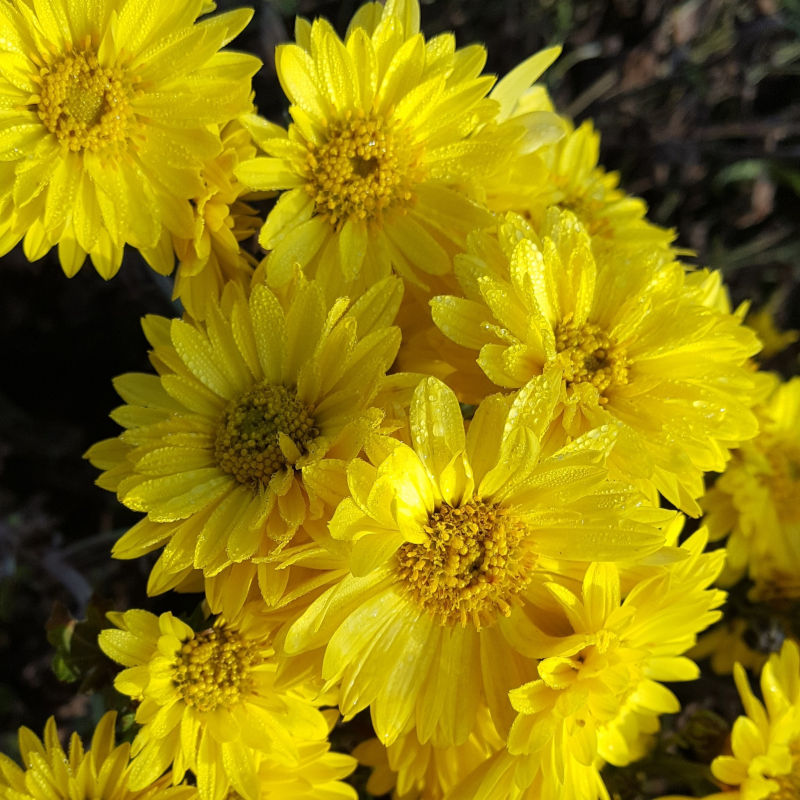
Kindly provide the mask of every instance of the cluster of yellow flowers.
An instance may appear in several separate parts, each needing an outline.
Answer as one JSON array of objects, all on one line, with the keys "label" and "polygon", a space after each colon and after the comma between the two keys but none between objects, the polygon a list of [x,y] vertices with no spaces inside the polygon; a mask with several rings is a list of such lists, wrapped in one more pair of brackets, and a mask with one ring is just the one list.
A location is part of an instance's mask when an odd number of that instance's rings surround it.
[{"label": "cluster of yellow flowers", "polygon": [[[122,668],[114,686],[135,703],[136,738],[115,748],[113,713],[102,717],[88,753],[74,736],[66,756],[50,721],[42,744],[26,727],[19,732],[24,769],[0,759],[0,797],[14,800],[171,798],[340,800],[357,796],[345,779],[359,762],[373,768],[367,789],[407,800],[608,799],[600,769],[641,759],[659,731],[659,716],[681,707],[664,682],[692,681],[700,672],[687,653],[721,614],[725,585],[748,573],[758,597],[800,598],[800,384],[757,372],[752,360],[761,344],[729,302],[719,274],[682,265],[670,232],[646,220],[644,203],[619,190],[617,176],[598,167],[599,136],[557,114],[538,80],[559,54],[558,47],[534,55],[500,80],[482,73],[486,52],[478,45],[457,49],[452,34],[423,38],[417,0],[365,4],[341,39],[325,20],[297,21],[294,43],[278,46],[274,59],[292,119],[286,130],[256,114],[249,85],[259,60],[224,48],[246,25],[250,11],[215,14],[209,0],[2,0],[0,12],[0,253],[22,241],[29,260],[57,245],[63,270],[72,276],[88,256],[106,279],[118,270],[126,243],[165,275],[178,263],[174,286],[184,317],[143,319],[154,374],[123,374],[114,385],[125,403],[111,413],[124,432],[91,448],[86,457],[103,472],[97,482],[144,517],[115,543],[113,557],[130,560],[158,550],[147,592],[204,592],[206,627],[196,631],[175,616],[135,609],[111,614],[98,646]],[[734,727],[732,753],[713,764],[725,797],[794,798],[800,784],[800,670],[796,646],[790,644],[764,668],[765,711],[736,671],[747,714]],[[330,730],[367,709],[376,735],[347,754],[330,752]],[[708,524],[686,537],[681,512],[697,518],[704,508]],[[256,235],[266,255],[260,262],[240,244]],[[730,534],[727,549],[706,551],[706,543]],[[725,475],[704,496],[706,472]]]}]

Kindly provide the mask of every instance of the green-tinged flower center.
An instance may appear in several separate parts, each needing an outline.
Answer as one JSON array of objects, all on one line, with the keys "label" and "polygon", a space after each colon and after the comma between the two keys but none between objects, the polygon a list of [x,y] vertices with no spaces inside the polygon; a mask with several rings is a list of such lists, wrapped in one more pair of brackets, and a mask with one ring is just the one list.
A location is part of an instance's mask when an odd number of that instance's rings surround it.
[{"label": "green-tinged flower center", "polygon": [[428,537],[422,544],[405,543],[397,553],[397,573],[404,590],[417,605],[440,619],[443,624],[464,626],[469,619],[479,629],[484,624],[490,624],[498,614],[509,616],[514,598],[530,581],[534,559],[525,546],[528,530],[524,523],[507,514],[503,507],[478,500],[472,500],[456,508],[445,503],[430,515],[425,530]]},{"label": "green-tinged flower center", "polygon": [[[572,211],[584,226],[591,236],[609,237],[613,236],[614,230],[608,217],[603,213],[606,209],[606,202],[589,194],[585,188],[572,185],[572,178],[568,176],[553,176],[554,184],[561,189],[563,196],[557,203],[562,208]],[[597,175],[596,171],[593,176]]]},{"label": "green-tinged flower center", "polygon": [[[574,323],[571,315],[566,315],[556,326],[555,333],[557,361],[562,368],[565,382],[569,385],[581,383],[592,383],[601,395],[611,387],[627,384],[630,361],[622,348],[612,342],[609,336],[598,326],[589,322],[579,325]],[[601,396],[601,402],[607,402],[607,398]]]},{"label": "green-tinged flower center", "polygon": [[337,231],[348,220],[371,222],[380,218],[381,214],[390,207],[403,209],[409,205],[413,198],[412,186],[422,178],[417,160],[406,134],[381,115],[348,112],[344,119],[328,122],[324,143],[319,146],[309,143],[306,159],[306,190],[314,200],[316,213],[326,218]]},{"label": "green-tinged flower center", "polygon": [[131,81],[123,69],[116,67],[101,67],[95,52],[90,49],[74,51],[41,67],[36,81],[39,85],[37,112],[45,127],[72,151],[87,150],[98,151],[123,142],[128,138],[134,115],[129,103],[133,93]]},{"label": "green-tinged flower center", "polygon": [[308,446],[319,434],[311,408],[297,398],[293,391],[283,386],[263,383],[243,394],[226,409],[218,427],[215,445],[215,456],[219,469],[233,476],[238,482],[255,490],[267,486],[272,475],[289,466],[307,450]]},{"label": "green-tinged flower center", "polygon": [[246,640],[236,631],[220,625],[203,631],[185,643],[178,654],[173,679],[185,703],[201,712],[213,711],[219,707],[230,708],[250,691],[251,684],[250,669],[262,660],[257,645]]},{"label": "green-tinged flower center", "polygon": [[800,496],[800,448],[790,442],[774,437],[771,440],[765,436],[766,449],[765,454],[770,466],[770,473],[763,478],[769,489],[781,520],[787,522],[795,522],[800,521],[800,507],[796,499]]}]

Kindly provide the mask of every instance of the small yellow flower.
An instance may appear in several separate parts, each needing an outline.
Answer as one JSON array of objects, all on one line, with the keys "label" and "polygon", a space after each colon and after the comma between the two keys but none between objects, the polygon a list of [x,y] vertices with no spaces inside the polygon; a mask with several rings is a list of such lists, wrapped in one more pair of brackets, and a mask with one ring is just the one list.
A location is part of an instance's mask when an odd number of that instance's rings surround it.
[{"label": "small yellow flower", "polygon": [[759,349],[757,338],[734,317],[701,303],[702,285],[688,279],[679,263],[666,264],[660,251],[635,251],[635,255],[614,251],[593,252],[591,239],[573,213],[552,208],[540,237],[518,216],[510,215],[494,237],[487,232],[473,237],[471,251],[456,260],[456,272],[466,297],[440,296],[431,302],[434,322],[456,343],[478,353],[478,365],[495,385],[516,390],[534,376],[553,369],[561,372],[562,392],[554,415],[566,441],[602,424],[622,423],[622,431],[609,463],[620,475],[652,492],[654,487],[680,509],[699,514],[695,499],[703,493],[703,472],[724,470],[730,447],[755,435],[758,423],[749,408],[755,403],[754,380],[745,362]]},{"label": "small yellow flower", "polygon": [[88,252],[102,277],[110,278],[120,266],[124,244],[143,248],[154,247],[165,228],[177,237],[193,237],[193,215],[189,200],[203,191],[200,167],[222,149],[215,127],[250,109],[250,79],[261,63],[251,55],[218,51],[243,29],[253,13],[249,10],[230,11],[196,23],[197,16],[209,10],[202,0],[180,4],[153,4],[148,0],[99,0],[91,4],[57,0],[33,5],[25,0],[0,3],[3,46],[0,55],[0,105],[2,112],[0,207],[0,253],[5,253],[24,236],[25,255],[35,261],[57,243],[62,267],[68,276],[79,270]]},{"label": "small yellow flower", "polygon": [[[495,79],[481,73],[487,53],[479,45],[458,50],[450,33],[426,41],[420,33],[418,0],[389,0],[385,7],[368,4],[356,13],[343,42],[326,20],[297,21],[296,42],[276,48],[276,72],[291,103],[292,125],[258,141],[267,156],[243,163],[236,172],[244,183],[255,188],[282,192],[261,233],[259,242],[270,251],[266,268],[271,285],[282,285],[291,275],[295,261],[322,280],[330,297],[350,291],[352,283],[364,288],[394,270],[402,276],[424,284],[427,275],[450,273],[453,246],[462,246],[469,231],[491,224],[491,213],[476,202],[480,182],[507,161],[526,135],[522,122],[501,121],[501,100],[487,97]],[[524,72],[529,85],[558,53],[553,49],[550,58],[538,60]]]},{"label": "small yellow flower", "polygon": [[383,413],[372,404],[399,346],[399,330],[390,326],[403,292],[399,279],[389,276],[352,305],[344,298],[328,309],[318,286],[300,277],[282,301],[264,285],[255,285],[248,299],[237,284],[228,284],[219,305],[213,303],[205,323],[145,317],[145,331],[154,348],[150,357],[159,375],[127,374],[114,381],[126,403],[111,416],[127,429],[119,438],[97,443],[86,456],[104,471],[97,483],[116,492],[123,505],[149,515],[116,542],[114,557],[131,559],[166,545],[150,577],[158,592],[174,587],[196,568],[205,574],[211,608],[232,615],[245,599],[252,583],[257,580],[264,598],[275,604],[287,583],[289,570],[277,570],[269,560],[296,535],[307,537],[346,490],[344,472],[347,462],[359,453],[368,434],[379,426]]},{"label": "small yellow flower", "polygon": [[[588,119],[575,129],[570,121],[561,117],[566,135],[530,153],[523,153],[517,157],[512,170],[498,176],[487,188],[487,201],[492,210],[503,213],[513,211],[526,217],[538,233],[545,224],[547,208],[554,205],[573,212],[589,234],[595,249],[613,248],[627,250],[645,247],[668,252],[676,232],[659,227],[646,219],[647,206],[642,199],[629,195],[620,189],[618,173],[608,172],[598,165],[600,136]],[[522,97],[515,114],[551,111],[549,99],[537,92]]]},{"label": "small yellow flower", "polygon": [[800,377],[783,383],[777,375],[764,373],[770,389],[767,399],[755,409],[762,429],[758,436],[735,451],[732,460],[702,501],[706,514],[705,520],[713,537],[721,538],[729,534],[726,546],[728,560],[723,578],[724,584],[731,584],[746,574],[755,583],[753,594],[761,600],[800,598],[800,436]]},{"label": "small yellow flower", "polygon": [[176,256],[178,261],[173,297],[180,300],[189,315],[196,320],[205,320],[210,305],[219,302],[225,284],[230,281],[238,282],[246,291],[249,287],[257,260],[241,248],[240,243],[253,237],[262,224],[255,209],[245,201],[254,196],[234,177],[234,168],[240,162],[256,155],[257,149],[248,130],[236,119],[221,129],[222,152],[204,165],[201,174],[204,186],[203,192],[192,199],[194,221],[192,238],[180,238],[165,230],[157,248],[143,250],[143,254],[156,271],[165,274],[170,273]]},{"label": "small yellow flower", "polygon": [[410,417],[412,447],[393,439],[373,439],[367,450],[373,464],[354,459],[347,471],[350,496],[340,503],[329,526],[334,538],[352,543],[348,573],[323,593],[289,629],[283,647],[288,654],[325,647],[322,674],[329,686],[341,685],[340,710],[347,719],[369,705],[378,737],[388,745],[415,723],[419,740],[439,746],[461,745],[470,735],[480,703],[487,702],[498,731],[506,730],[512,716],[506,692],[536,671],[534,659],[550,639],[540,629],[549,615],[538,607],[543,582],[565,562],[577,569],[595,559],[614,561],[642,558],[660,549],[665,540],[659,526],[674,515],[648,506],[643,497],[626,485],[609,482],[603,463],[613,432],[597,429],[546,459],[539,450],[559,386],[542,376],[513,398],[496,395],[480,404],[466,434],[456,395],[432,377],[421,382],[413,396]]},{"label": "small yellow flower", "polygon": [[300,742],[325,744],[329,723],[301,690],[279,691],[275,688],[276,665],[271,644],[272,628],[251,606],[247,606],[233,622],[220,617],[209,627],[197,633],[167,611],[159,617],[140,609],[108,614],[115,627],[101,631],[98,644],[107,655],[125,667],[114,680],[116,689],[137,701],[136,720],[141,726],[132,745],[133,762],[130,777],[131,788],[142,789],[172,766],[173,782],[179,782],[188,769],[196,776],[200,799],[221,800],[231,787],[246,800],[260,800],[259,766],[264,758],[297,768]]},{"label": "small yellow flower", "polygon": [[774,315],[768,305],[750,313],[745,320],[746,324],[756,332],[763,345],[760,355],[761,359],[768,359],[781,352],[800,339],[800,331],[791,329],[783,331],[776,326]]},{"label": "small yellow flower", "polygon": [[78,735],[72,734],[67,753],[61,746],[55,721],[52,716],[46,723],[43,740],[39,739],[32,731],[24,727],[19,729],[19,746],[21,759],[25,767],[21,768],[5,755],[0,753],[0,796],[6,800],[144,800],[192,800],[197,797],[197,789],[189,786],[169,786],[172,775],[155,775],[152,780],[133,788],[131,784],[130,743],[115,745],[116,712],[108,712],[100,720],[93,734],[90,747],[86,752]]},{"label": "small yellow flower", "polygon": [[712,763],[711,770],[716,780],[723,785],[724,792],[709,797],[706,800],[793,800],[800,795],[800,652],[795,642],[786,640],[779,654],[772,655],[760,674],[763,703],[754,696],[743,668],[737,664],[734,671],[734,677],[745,711],[734,723],[731,739],[732,754],[717,757]]}]

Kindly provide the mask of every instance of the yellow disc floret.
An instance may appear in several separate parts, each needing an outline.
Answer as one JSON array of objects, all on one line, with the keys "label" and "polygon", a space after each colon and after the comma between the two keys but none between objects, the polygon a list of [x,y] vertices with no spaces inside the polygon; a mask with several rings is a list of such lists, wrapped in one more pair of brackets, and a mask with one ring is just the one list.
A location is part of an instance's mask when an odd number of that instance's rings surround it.
[{"label": "yellow disc floret", "polygon": [[316,212],[325,217],[337,231],[348,219],[371,222],[376,219],[389,207],[404,207],[411,201],[413,184],[419,180],[418,169],[407,139],[397,127],[382,116],[358,112],[327,124],[325,142],[320,145],[309,143],[306,161],[307,182],[305,188],[314,201]]},{"label": "yellow disc floret", "polygon": [[430,515],[425,530],[429,537],[421,544],[407,543],[398,550],[398,572],[410,597],[421,607],[439,618],[443,624],[466,624],[469,619],[478,628],[494,619],[498,613],[506,616],[510,615],[512,598],[525,587],[529,580],[532,565],[524,547],[527,529],[524,523],[509,516],[499,504],[489,504],[479,500],[473,500],[456,507],[444,503]]},{"label": "yellow disc floret", "polygon": [[72,151],[86,150],[99,151],[128,139],[133,116],[129,101],[132,93],[132,81],[120,67],[101,67],[96,53],[90,48],[68,53],[52,63],[41,66],[37,81],[40,87],[37,103],[37,113],[47,129]]},{"label": "yellow disc floret", "polygon": [[242,395],[227,408],[219,425],[215,445],[215,456],[220,469],[235,477],[237,481],[254,489],[266,487],[272,475],[288,466],[297,457],[306,451],[309,443],[319,435],[311,409],[297,398],[292,390],[281,385],[262,383]]},{"label": "yellow disc floret", "polygon": [[571,314],[567,314],[558,324],[555,329],[557,360],[563,370],[564,379],[568,385],[587,382],[593,384],[601,394],[611,387],[626,384],[628,380],[629,361],[623,349],[613,343],[607,334],[598,326],[588,322],[581,325],[576,325]]},{"label": "yellow disc floret", "polygon": [[179,651],[173,679],[185,703],[201,712],[213,711],[219,707],[230,708],[238,702],[242,696],[248,694],[251,685],[250,668],[261,661],[257,646],[243,638],[237,631],[223,626],[216,626],[200,633],[185,643]]}]

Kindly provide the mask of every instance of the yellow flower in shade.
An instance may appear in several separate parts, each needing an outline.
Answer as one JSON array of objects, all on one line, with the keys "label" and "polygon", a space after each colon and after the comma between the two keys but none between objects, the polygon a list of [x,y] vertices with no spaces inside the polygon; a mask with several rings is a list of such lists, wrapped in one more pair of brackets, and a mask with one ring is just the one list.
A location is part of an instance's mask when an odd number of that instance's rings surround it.
[{"label": "yellow flower in shade", "polygon": [[368,792],[376,796],[381,796],[391,791],[397,800],[443,800],[455,786],[479,764],[485,761],[494,753],[504,748],[505,744],[493,726],[488,710],[484,705],[478,712],[476,729],[462,745],[447,747],[437,747],[429,742],[425,744],[419,743],[415,729],[400,737],[391,745],[384,747],[379,740],[374,738],[361,743],[354,749],[353,754],[361,764],[373,768],[366,786]]},{"label": "yellow flower in shade", "polygon": [[550,209],[541,238],[518,216],[510,215],[494,237],[487,233],[474,236],[470,252],[456,260],[457,274],[466,297],[444,296],[432,300],[433,321],[456,343],[479,353],[478,362],[485,374],[498,386],[516,390],[533,376],[554,368],[562,373],[562,390],[555,416],[567,440],[601,424],[623,423],[618,443],[609,462],[612,469],[645,488],[655,488],[678,507],[696,515],[699,511],[695,499],[703,493],[703,472],[723,470],[731,447],[755,435],[758,423],[749,408],[754,404],[754,379],[745,362],[759,349],[757,338],[734,317],[702,304],[696,282],[687,283],[683,268],[677,263],[665,264],[657,251],[626,256],[622,250],[593,254],[589,235],[571,212]]},{"label": "yellow flower in shade", "polygon": [[[739,663],[735,666],[734,677],[746,715],[738,717],[734,724],[731,737],[731,754],[717,757],[711,764],[711,772],[723,791],[709,796],[704,800],[796,800],[800,795],[800,651],[796,642],[787,639],[779,654],[773,654],[761,672],[761,686],[763,702],[756,698],[750,687],[745,671]],[[687,798],[665,797],[660,800],[688,800]]]},{"label": "yellow flower in shade", "polygon": [[762,428],[758,436],[735,451],[727,468],[702,500],[706,514],[705,521],[714,539],[730,535],[726,543],[727,561],[722,583],[731,584],[746,574],[754,582],[753,595],[761,600],[800,599],[800,445],[800,377],[783,383],[777,375],[767,375],[770,391],[766,401],[755,408]]},{"label": "yellow flower in shade", "polygon": [[372,463],[354,459],[346,472],[351,496],[340,503],[329,525],[334,538],[352,542],[349,573],[324,592],[288,630],[283,647],[288,654],[325,647],[322,673],[329,686],[340,685],[340,710],[347,719],[369,705],[378,738],[388,745],[415,723],[419,740],[441,746],[463,744],[474,728],[477,709],[485,700],[498,730],[508,729],[512,716],[506,692],[535,674],[535,658],[549,638],[539,629],[548,613],[536,607],[544,579],[563,562],[613,561],[647,556],[660,548],[665,538],[658,526],[673,514],[649,507],[631,487],[607,481],[603,461],[612,432],[596,430],[549,458],[540,458],[539,446],[559,385],[542,376],[513,398],[496,395],[481,403],[466,433],[456,396],[436,378],[423,380],[414,393],[410,412],[411,446],[388,438],[367,443]]},{"label": "yellow flower in shade", "polygon": [[325,520],[326,504],[335,505],[346,490],[344,467],[360,451],[368,434],[379,426],[383,413],[371,405],[399,345],[399,330],[390,326],[403,292],[400,280],[392,276],[377,284],[349,308],[345,298],[326,308],[320,288],[301,276],[282,302],[267,286],[255,285],[248,300],[238,285],[228,283],[220,304],[212,305],[205,323],[147,317],[143,325],[153,348],[151,359],[159,375],[127,374],[114,381],[126,404],[111,414],[126,430],[119,438],[99,442],[86,456],[104,471],[97,483],[115,492],[124,505],[148,515],[121,538],[112,551],[116,558],[135,558],[166,544],[150,578],[159,592],[176,585],[195,569],[202,570],[207,580],[216,583],[208,593],[214,611],[224,607],[228,616],[240,607],[256,577],[265,598],[276,603],[288,578],[288,569],[276,570],[269,559],[295,535],[310,536],[314,520]]},{"label": "yellow flower in shade", "polygon": [[[629,195],[620,189],[618,173],[608,172],[598,165],[600,136],[588,119],[576,129],[568,119],[561,117],[567,135],[530,153],[518,155],[511,170],[497,176],[487,187],[487,202],[492,210],[503,213],[513,211],[526,217],[538,233],[545,224],[547,208],[554,205],[572,211],[590,235],[594,249],[626,249],[647,247],[668,252],[676,233],[653,224],[646,218],[647,206],[642,199]],[[552,110],[549,100],[541,91],[521,96],[515,113]]]},{"label": "yellow flower in shade", "polygon": [[696,647],[689,654],[691,658],[697,661],[708,658],[712,670],[719,675],[731,675],[735,663],[740,663],[747,669],[759,672],[766,662],[768,655],[750,646],[747,641],[748,624],[743,618],[733,617],[725,620],[701,637]]},{"label": "yellow flower in shade", "polygon": [[800,331],[792,329],[783,331],[776,326],[774,314],[769,305],[751,312],[745,320],[746,324],[756,332],[763,345],[760,355],[761,359],[768,359],[784,350],[791,345],[800,340]]},{"label": "yellow flower in shade", "polygon": [[199,0],[154,6],[147,0],[99,0],[91,5],[60,0],[32,5],[26,0],[11,0],[0,5],[0,25],[3,31],[0,86],[0,118],[3,132],[0,154],[8,179],[0,183],[0,253],[5,253],[24,236],[26,257],[35,261],[57,243],[64,273],[74,275],[89,253],[99,273],[108,279],[119,267],[125,243],[142,248],[154,247],[164,228],[181,237],[193,237],[193,215],[189,200],[203,192],[200,167],[221,150],[219,136],[210,126],[222,124],[250,108],[250,79],[261,63],[251,55],[218,51],[243,29],[252,15],[251,9],[233,11],[195,22],[208,5]]},{"label": "yellow flower in shade", "polygon": [[263,224],[255,209],[244,201],[249,193],[234,176],[234,168],[240,161],[254,157],[257,151],[249,131],[237,120],[233,120],[221,129],[222,152],[204,165],[201,174],[204,186],[202,193],[192,199],[194,229],[192,238],[180,238],[165,230],[157,247],[143,250],[143,254],[156,271],[165,274],[171,272],[176,256],[178,261],[173,298],[180,299],[187,312],[195,319],[205,319],[209,305],[218,302],[225,284],[233,280],[248,289],[257,260],[240,247],[240,242],[252,238]]},{"label": "yellow flower in shade", "polygon": [[[551,655],[538,662],[538,678],[510,691],[510,702],[518,713],[508,737],[507,749],[467,780],[473,800],[490,800],[500,779],[508,781],[510,797],[540,798],[565,796],[589,800],[608,798],[598,771],[605,761],[621,767],[643,756],[657,727],[659,714],[679,711],[678,699],[660,681],[685,681],[697,678],[699,669],[684,653],[694,644],[697,634],[720,617],[719,608],[726,593],[708,588],[720,571],[724,556],[720,551],[704,553],[707,536],[701,529],[680,547],[686,557],[665,565],[625,570],[610,564],[592,564],[585,573],[579,594],[570,589],[565,581],[545,585],[568,622],[550,644]],[[675,523],[668,540],[675,541],[681,527]]]},{"label": "yellow flower in shade", "polygon": [[135,789],[128,784],[131,774],[130,756],[131,746],[127,742],[115,747],[115,733],[116,712],[108,712],[100,720],[93,734],[89,750],[85,751],[79,736],[73,732],[66,752],[60,744],[55,720],[51,716],[46,723],[43,740],[39,739],[30,729],[23,727],[19,729],[19,748],[24,769],[7,757],[0,753],[0,796],[6,800],[145,800],[190,800],[197,796],[196,788],[187,786],[170,786],[171,775],[157,775],[152,781]]},{"label": "yellow flower in shade", "polygon": [[195,774],[200,797],[204,800],[221,800],[231,788],[247,800],[260,800],[259,765],[264,758],[296,767],[300,759],[299,743],[325,743],[330,723],[300,689],[280,691],[275,688],[276,665],[271,644],[271,626],[250,606],[231,622],[219,616],[207,629],[197,632],[167,612],[158,617],[141,609],[108,615],[116,627],[101,631],[98,644],[108,656],[126,667],[115,677],[114,688],[137,701],[136,720],[141,726],[132,745],[131,787],[137,790],[150,784],[171,766],[175,784],[190,770]]},{"label": "yellow flower in shade", "polygon": [[[474,201],[479,181],[508,161],[527,133],[522,123],[495,124],[501,109],[500,101],[487,98],[495,77],[480,74],[487,53],[477,45],[456,51],[454,37],[446,33],[426,42],[420,33],[418,0],[390,0],[384,8],[371,2],[355,14],[343,43],[326,20],[297,21],[296,42],[276,48],[276,72],[291,104],[292,125],[258,141],[268,156],[244,163],[236,172],[243,182],[257,189],[282,192],[260,235],[261,244],[270,251],[266,269],[271,285],[280,285],[290,277],[295,261],[324,282],[331,297],[342,293],[342,285],[367,286],[393,269],[402,276],[424,283],[425,276],[450,272],[453,246],[461,246],[470,230],[491,224],[491,213]],[[550,60],[538,60],[528,72],[528,84],[556,57],[555,49]]]}]

